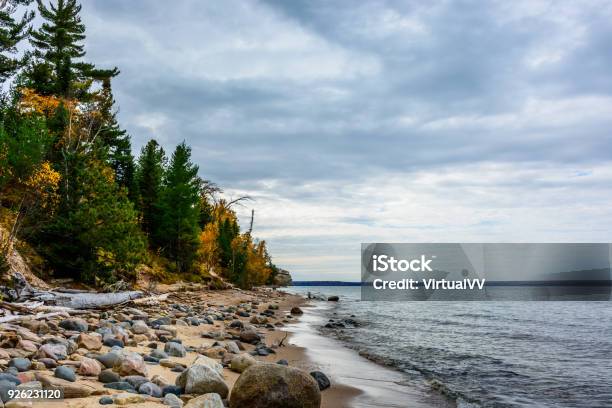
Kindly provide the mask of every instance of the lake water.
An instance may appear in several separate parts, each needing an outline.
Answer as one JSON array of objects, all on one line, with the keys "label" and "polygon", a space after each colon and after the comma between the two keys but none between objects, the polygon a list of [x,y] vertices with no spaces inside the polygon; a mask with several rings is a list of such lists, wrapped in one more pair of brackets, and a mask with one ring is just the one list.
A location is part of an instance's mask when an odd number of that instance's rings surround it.
[{"label": "lake water", "polygon": [[341,301],[324,309],[329,319],[336,321],[351,317],[358,322],[358,326],[341,329],[321,329],[322,333],[336,337],[373,361],[396,368],[403,374],[403,383],[421,388],[426,386],[465,407],[612,407],[612,302],[410,302],[360,301],[360,287],[318,287],[291,287],[286,291],[301,294],[339,295]]}]

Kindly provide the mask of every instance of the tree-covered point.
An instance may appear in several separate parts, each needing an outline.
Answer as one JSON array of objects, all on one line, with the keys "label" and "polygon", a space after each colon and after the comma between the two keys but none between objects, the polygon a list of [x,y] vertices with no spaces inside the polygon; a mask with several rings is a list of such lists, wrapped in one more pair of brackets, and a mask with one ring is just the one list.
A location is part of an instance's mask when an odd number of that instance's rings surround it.
[{"label": "tree-covered point", "polygon": [[[266,284],[276,271],[263,241],[254,240],[251,229],[241,234],[234,206],[240,205],[240,200],[227,201],[221,198],[222,191],[213,183],[200,177],[189,146],[184,142],[177,145],[168,161],[161,144],[152,139],[143,146],[138,159],[134,160],[130,135],[120,126],[111,82],[119,73],[118,68],[102,69],[85,60],[86,28],[80,17],[81,6],[76,0],[36,1],[36,10],[43,22],[39,27],[31,27],[35,12],[26,8],[32,0],[8,0],[7,7],[0,10],[0,79],[13,85],[8,89],[3,89],[0,100],[0,274],[7,268],[6,259],[18,239],[35,247],[44,260],[38,272],[43,276],[73,277],[88,283],[103,286],[120,281],[135,282],[141,270],[165,269],[164,277],[203,280],[218,276],[243,287]],[[33,51],[19,54],[20,42],[30,41]],[[16,18],[18,7],[26,10]]]}]

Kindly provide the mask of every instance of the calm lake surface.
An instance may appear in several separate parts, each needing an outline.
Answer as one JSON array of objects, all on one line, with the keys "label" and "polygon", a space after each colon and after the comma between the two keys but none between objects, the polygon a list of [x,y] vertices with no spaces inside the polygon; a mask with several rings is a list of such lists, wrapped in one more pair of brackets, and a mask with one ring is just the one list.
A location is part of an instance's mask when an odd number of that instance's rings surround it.
[{"label": "calm lake surface", "polygon": [[405,302],[361,301],[360,287],[345,287],[305,286],[287,288],[288,292],[301,294],[340,295],[340,302],[325,309],[330,319],[338,320],[351,317],[360,325],[339,330],[322,329],[323,333],[339,338],[347,345],[374,361],[400,370],[404,378],[403,384],[411,384],[417,387],[427,386],[455,401],[462,407],[612,407],[612,302]]}]

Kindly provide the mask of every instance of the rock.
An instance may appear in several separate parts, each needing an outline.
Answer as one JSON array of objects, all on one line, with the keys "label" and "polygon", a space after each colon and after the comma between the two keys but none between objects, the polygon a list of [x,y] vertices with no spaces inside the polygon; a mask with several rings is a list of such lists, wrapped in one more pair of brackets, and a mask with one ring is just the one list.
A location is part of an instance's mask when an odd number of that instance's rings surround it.
[{"label": "rock", "polygon": [[105,354],[94,357],[106,367],[109,368],[112,368],[121,361],[121,358],[118,353],[112,352],[110,352]]},{"label": "rock", "polygon": [[114,403],[113,398],[108,396],[102,396],[98,401],[99,404],[102,405],[109,405]]},{"label": "rock", "polygon": [[223,366],[213,359],[206,356],[199,356],[193,364],[194,365],[204,365],[209,367],[216,371],[219,375],[223,376]]},{"label": "rock", "polygon": [[183,393],[183,389],[181,387],[173,385],[169,385],[162,388],[162,393],[164,396],[169,394],[180,395]]},{"label": "rock", "polygon": [[213,393],[209,393],[192,399],[185,405],[185,408],[224,408],[222,399],[219,394]]},{"label": "rock", "polygon": [[245,370],[252,365],[257,363],[257,360],[247,353],[243,353],[238,355],[231,360],[230,365],[231,370],[236,372],[241,373]]},{"label": "rock", "polygon": [[173,408],[179,408],[183,407],[183,403],[175,394],[169,393],[167,394],[166,394],[163,400],[163,404],[169,406]]},{"label": "rock", "polygon": [[113,370],[117,372],[122,376],[131,375],[138,375],[147,376],[147,368],[143,359],[140,355],[134,352],[125,351],[121,354],[119,362],[118,360],[113,367]]},{"label": "rock", "polygon": [[186,355],[186,351],[184,346],[182,344],[174,342],[169,342],[165,344],[164,350],[169,356],[178,357],[183,357]]},{"label": "rock", "polygon": [[95,391],[95,388],[86,384],[78,382],[75,383],[58,378],[56,378],[40,373],[36,373],[36,379],[43,384],[43,389],[59,389],[64,391],[64,398],[82,398],[87,397]]},{"label": "rock", "polygon": [[0,381],[6,381],[14,383],[16,385],[22,384],[21,383],[21,381],[15,376],[11,374],[5,373],[0,373]]},{"label": "rock", "polygon": [[221,376],[213,369],[204,365],[193,365],[181,373],[176,379],[175,385],[183,388],[187,394],[197,394],[216,393],[220,394],[223,398],[227,397],[229,390],[227,385]]},{"label": "rock", "polygon": [[56,344],[48,343],[42,345],[39,349],[37,355],[40,358],[50,358],[56,361],[59,360],[63,360],[67,358],[68,351],[65,345],[61,344]]},{"label": "rock", "polygon": [[98,376],[101,372],[100,363],[96,360],[84,356],[81,360],[80,365],[78,369],[78,374],[85,376]]},{"label": "rock", "polygon": [[124,347],[124,343],[122,340],[112,337],[105,337],[103,341],[103,344],[108,347],[119,347],[123,348]]},{"label": "rock", "polygon": [[30,360],[25,358],[14,358],[9,361],[9,366],[14,367],[20,372],[28,371],[31,368],[32,364]]},{"label": "rock", "polygon": [[168,380],[164,377],[160,375],[155,375],[151,378],[151,382],[163,388],[164,387],[168,385],[171,385],[170,381]]},{"label": "rock", "polygon": [[153,397],[160,398],[162,397],[162,392],[161,388],[157,385],[151,382],[145,382],[138,388],[138,392],[141,394],[145,394],[149,395]]},{"label": "rock", "polygon": [[291,286],[292,282],[292,280],[291,276],[289,272],[283,269],[279,269],[277,273],[274,277],[273,280],[273,284],[276,286]]},{"label": "rock", "polygon": [[287,360],[285,359],[281,359],[277,361],[276,364],[287,366],[289,365]]},{"label": "rock", "polygon": [[123,393],[115,396],[114,396],[113,400],[115,404],[120,405],[127,405],[141,403],[146,401],[146,400],[142,395],[129,393]]},{"label": "rock", "polygon": [[237,345],[235,341],[229,341],[225,344],[225,348],[226,348],[228,352],[235,354],[239,354],[240,353],[240,349],[238,345]]},{"label": "rock", "polygon": [[138,389],[141,385],[149,381],[147,377],[145,377],[137,375],[130,375],[132,376],[127,376],[123,378],[123,381],[125,381],[131,384],[134,389]]},{"label": "rock", "polygon": [[260,337],[258,333],[256,332],[255,328],[249,325],[244,325],[246,326],[242,329],[241,329],[239,337],[240,337],[240,340],[246,343],[250,343],[252,344],[256,343],[260,341]]},{"label": "rock", "polygon": [[233,320],[229,325],[230,328],[236,328],[240,329],[243,328],[244,325],[242,321],[238,320]]},{"label": "rock", "polygon": [[206,356],[211,358],[220,359],[225,355],[227,351],[224,347],[220,346],[215,346],[207,348],[198,350],[198,352]]},{"label": "rock", "polygon": [[18,342],[17,347],[21,349],[30,353],[34,353],[38,351],[38,346],[32,341],[23,339]]},{"label": "rock", "polygon": [[79,348],[84,348],[88,350],[100,350],[102,346],[102,341],[101,337],[97,335],[93,335],[85,333],[81,333],[77,338],[77,344]]},{"label": "rock", "polygon": [[87,322],[80,318],[71,318],[60,321],[59,326],[60,327],[66,330],[73,331],[83,332],[87,332],[89,327]]},{"label": "rock", "polygon": [[161,350],[156,350],[158,349],[151,351],[150,356],[151,356],[159,360],[163,359],[167,359],[169,357],[167,353]]},{"label": "rock", "polygon": [[261,363],[253,365],[241,374],[233,387],[230,402],[230,408],[239,408],[243,407],[256,408],[319,408],[321,403],[321,395],[317,382],[307,373],[301,370],[276,364]]},{"label": "rock", "polygon": [[134,334],[145,334],[149,332],[149,328],[144,321],[140,320],[136,320],[132,325],[131,330]]},{"label": "rock", "polygon": [[331,296],[330,295],[327,299],[328,301],[332,301],[336,302],[339,301],[339,297],[335,295]]},{"label": "rock", "polygon": [[302,315],[303,313],[303,311],[298,307],[296,306],[292,308],[290,312],[293,315]]},{"label": "rock", "polygon": [[101,371],[99,375],[98,376],[98,381],[99,381],[106,384],[106,383],[119,382],[121,379],[121,377],[111,369],[108,369]]},{"label": "rock", "polygon": [[38,362],[43,363],[46,368],[54,368],[57,366],[57,362],[53,359],[49,358],[39,358]]},{"label": "rock", "polygon": [[0,380],[0,399],[4,402],[10,401],[9,400],[9,391],[17,389],[17,385],[13,382],[5,380]]},{"label": "rock", "polygon": [[54,371],[54,376],[61,379],[72,382],[76,382],[76,377],[75,373],[73,369],[67,366],[58,366]]},{"label": "rock", "polygon": [[329,378],[323,373],[319,371],[313,371],[309,374],[317,381],[320,391],[324,390],[330,387],[331,384]]},{"label": "rock", "polygon": [[176,337],[177,335],[177,329],[174,327],[170,325],[163,325],[159,326],[159,329],[170,333],[172,336]]},{"label": "rock", "polygon": [[133,386],[129,383],[125,381],[118,381],[120,382],[116,382],[106,383],[104,386],[105,388],[118,390],[123,391],[129,391],[136,392]]}]

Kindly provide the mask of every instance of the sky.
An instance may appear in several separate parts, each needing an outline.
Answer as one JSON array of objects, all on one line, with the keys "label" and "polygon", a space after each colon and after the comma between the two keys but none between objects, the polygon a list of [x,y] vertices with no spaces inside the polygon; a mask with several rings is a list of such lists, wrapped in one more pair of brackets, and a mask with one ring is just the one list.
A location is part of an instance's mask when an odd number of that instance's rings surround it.
[{"label": "sky", "polygon": [[237,209],[244,226],[255,208],[254,234],[267,242],[276,264],[291,271],[294,280],[360,280],[360,243],[366,242],[611,242],[612,208],[612,3],[608,1],[349,1],[299,0],[241,1],[83,0],[82,16],[87,28],[87,59],[102,67],[117,66],[122,71],[113,84],[121,125],[130,132],[136,153],[149,138],[155,138],[170,152],[183,140],[190,144],[201,176],[222,186],[228,198],[248,194],[255,200]]}]

